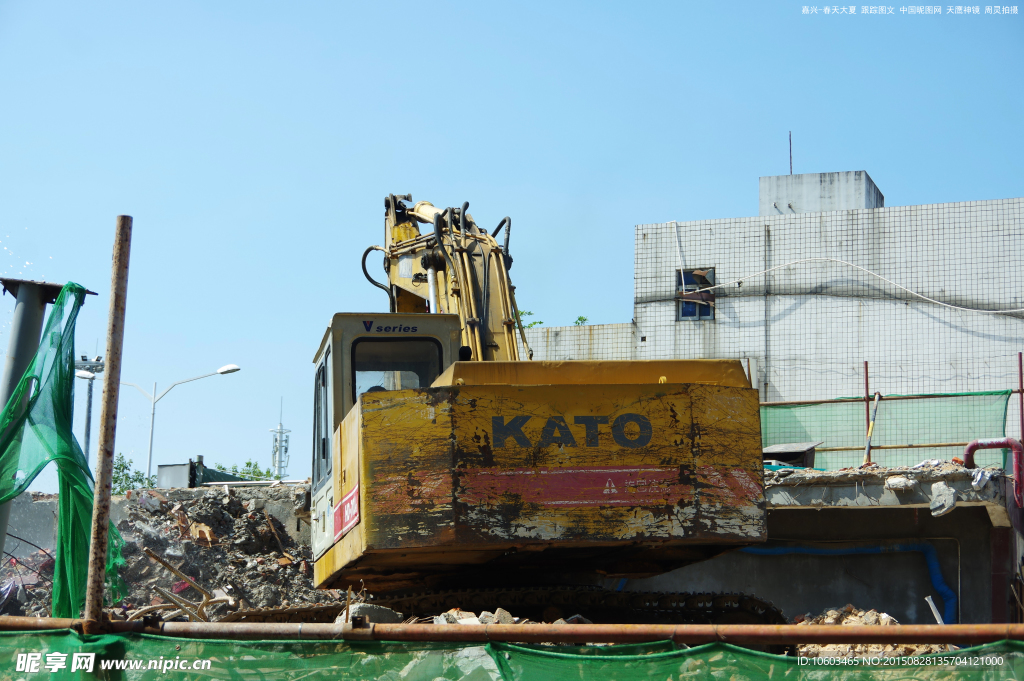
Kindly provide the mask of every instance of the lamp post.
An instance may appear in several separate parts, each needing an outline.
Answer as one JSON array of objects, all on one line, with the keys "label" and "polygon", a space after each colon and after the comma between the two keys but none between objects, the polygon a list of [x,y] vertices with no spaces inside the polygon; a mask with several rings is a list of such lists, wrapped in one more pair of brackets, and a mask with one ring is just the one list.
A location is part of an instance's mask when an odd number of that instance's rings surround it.
[{"label": "lamp post", "polygon": [[230,374],[240,370],[239,366],[233,364],[229,364],[220,368],[214,372],[175,382],[158,396],[156,395],[157,384],[154,383],[152,394],[148,393],[139,386],[133,383],[127,382],[120,382],[124,385],[128,385],[134,387],[150,400],[152,406],[149,439],[149,448],[147,462],[146,480],[147,484],[151,476],[151,471],[155,414],[156,403],[161,399],[172,389],[176,386],[185,383],[216,375]]},{"label": "lamp post", "polygon": [[88,381],[87,390],[86,420],[84,434],[84,454],[87,461],[89,456],[90,437],[91,429],[91,416],[93,393],[93,383],[97,374],[102,373],[105,367],[104,363],[101,356],[97,356],[93,360],[89,360],[87,356],[83,355],[80,361],[75,361],[76,377]]}]

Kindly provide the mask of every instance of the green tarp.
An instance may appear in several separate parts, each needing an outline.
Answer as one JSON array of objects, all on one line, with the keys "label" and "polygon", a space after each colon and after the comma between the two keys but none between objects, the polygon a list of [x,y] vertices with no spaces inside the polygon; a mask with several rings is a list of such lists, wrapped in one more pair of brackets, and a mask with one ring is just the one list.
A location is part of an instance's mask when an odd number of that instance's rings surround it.
[{"label": "green tarp", "polygon": [[[1004,438],[1010,391],[947,394],[920,399],[882,400],[878,408],[872,439],[872,446],[913,444],[964,443],[980,438]],[[762,434],[763,446],[793,443],[823,441],[815,457],[815,467],[829,470],[862,464],[866,438],[865,406],[862,398],[845,398],[841,401],[806,405],[769,405],[761,407]],[[886,466],[913,465],[925,459],[948,460],[955,456],[962,456],[963,444],[955,447],[872,450],[872,460]],[[980,450],[976,456],[977,465],[1003,464],[1003,453],[999,450]],[[856,451],[830,452],[819,450],[831,447],[857,447]]]},{"label": "green tarp", "polygon": [[[54,302],[43,330],[38,350],[0,416],[0,503],[7,502],[25,491],[43,468],[52,461],[58,467],[58,540],[55,552],[55,570],[53,578],[52,613],[54,617],[78,617],[84,604],[88,563],[93,496],[93,479],[85,457],[72,433],[74,381],[74,335],[77,316],[87,291],[79,285],[68,282]],[[123,584],[117,574],[118,567],[124,563],[120,550],[123,540],[111,524],[107,567],[108,593],[120,599]]]},{"label": "green tarp", "polygon": [[140,635],[82,636],[68,630],[44,632],[0,632],[0,648],[8,663],[0,667],[0,679],[66,678],[135,680],[164,678],[280,681],[304,679],[415,681],[531,681],[554,680],[585,681],[668,681],[699,680],[734,681],[753,679],[796,681],[826,680],[911,679],[995,680],[1024,678],[1024,643],[1002,642],[909,660],[891,659],[885,662],[834,661],[825,662],[766,654],[720,643],[682,649],[669,642],[619,646],[528,646],[497,643],[486,644],[298,641],[236,641],[187,639]]}]

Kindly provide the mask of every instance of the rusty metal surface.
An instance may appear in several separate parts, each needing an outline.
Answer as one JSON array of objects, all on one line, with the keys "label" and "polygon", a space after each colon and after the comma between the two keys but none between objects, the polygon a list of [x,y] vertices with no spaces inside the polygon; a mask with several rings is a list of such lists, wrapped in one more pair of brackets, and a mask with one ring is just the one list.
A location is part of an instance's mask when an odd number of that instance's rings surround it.
[{"label": "rusty metal surface", "polygon": [[364,395],[362,435],[366,544],[373,549],[432,547],[442,545],[553,542],[585,543],[672,540],[694,543],[716,538],[749,543],[764,539],[764,516],[758,404],[754,390],[706,385],[594,385],[583,391],[577,385],[454,387]]},{"label": "rusty metal surface", "polygon": [[1012,461],[1014,482],[1013,487],[1016,504],[1018,508],[1024,507],[1024,491],[1022,491],[1022,477],[1024,477],[1024,446],[1016,439],[1007,437],[999,439],[981,439],[972,441],[965,447],[964,454],[965,467],[969,469],[975,468],[974,455],[978,449],[994,449],[1007,448],[1012,451]]},{"label": "rusty metal surface", "polygon": [[102,613],[108,539],[112,475],[124,329],[132,227],[132,216],[120,215],[117,219],[112,264],[111,294],[108,320],[106,362],[95,479],[95,488],[85,605],[85,618],[94,626],[98,624]]},{"label": "rusty metal surface", "polygon": [[365,579],[369,589],[409,588],[370,580],[388,572],[407,582],[420,574],[439,574],[500,558],[538,568],[557,554],[542,551],[592,551],[585,569],[623,575],[656,574],[710,555],[694,555],[697,547],[723,548],[764,541],[766,531],[758,393],[747,387],[668,383],[640,385],[469,385],[363,394],[359,430],[339,439],[345,461],[356,439],[360,451],[358,524],[317,563],[317,585],[336,584],[342,567],[347,580]]},{"label": "rusty metal surface", "polygon": [[[628,643],[667,640],[690,644],[718,641],[741,644],[850,643],[942,643],[969,645],[1001,640],[1024,640],[1024,624],[909,625],[889,626],[767,625],[623,625],[608,624],[574,625],[533,624],[515,625],[472,625],[374,624],[362,626],[322,624],[176,623],[110,622],[107,629],[114,633],[142,632],[193,638],[246,639],[253,640],[294,639],[378,640],[382,641],[547,642],[577,643],[598,642]],[[2,616],[0,620],[0,631],[25,631],[72,628],[80,630],[84,621],[78,620]]]},{"label": "rusty metal surface", "polygon": [[[10,292],[12,296],[17,297],[18,291],[22,284],[30,284],[37,285],[41,290],[42,301],[46,304],[53,304],[61,291],[63,290],[64,284],[46,282],[5,277],[0,277],[0,285],[4,293]],[[97,295],[97,293],[89,290],[85,290],[86,295]]]}]

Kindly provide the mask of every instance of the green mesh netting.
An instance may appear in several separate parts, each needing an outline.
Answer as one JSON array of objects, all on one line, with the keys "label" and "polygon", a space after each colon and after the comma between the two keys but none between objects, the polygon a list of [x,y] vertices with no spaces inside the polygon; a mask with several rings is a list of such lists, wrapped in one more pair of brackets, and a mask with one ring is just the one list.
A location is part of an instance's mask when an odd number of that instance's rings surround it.
[{"label": "green mesh netting", "polygon": [[605,654],[610,648],[549,648],[543,651],[536,648],[498,643],[487,644],[500,668],[502,678],[511,681],[542,679],[557,679],[561,681],[647,681],[716,680],[727,681],[753,679],[800,681],[820,680],[865,681],[869,679],[914,680],[946,679],[963,680],[1024,679],[1024,643],[1007,641],[953,652],[948,655],[961,660],[961,664],[938,664],[943,656],[931,654],[922,664],[830,665],[815,665],[813,659],[801,659],[756,652],[727,644],[715,643],[677,651],[644,650],[642,646],[630,646],[632,654]]},{"label": "green mesh netting", "polygon": [[[889,679],[1003,680],[1024,678],[1024,643],[1007,641],[950,652],[954,664],[944,664],[943,655],[926,656],[916,664],[820,666],[809,660],[767,654],[718,643],[682,650],[670,642],[617,646],[526,646],[498,643],[483,645],[435,642],[249,641],[202,640],[141,635],[83,636],[69,630],[42,632],[0,632],[0,649],[7,659],[0,678],[23,679],[60,674],[65,677],[137,680],[158,678],[281,681],[327,678],[341,681],[364,679],[391,681],[534,681],[559,680],[596,681],[771,680],[802,681]],[[92,670],[71,672],[72,666],[90,662]]]},{"label": "green mesh netting", "polygon": [[[922,399],[882,400],[879,404],[872,439],[872,446],[945,443],[965,443],[980,438],[1004,438],[1010,390],[949,394]],[[823,441],[815,455],[815,468],[834,469],[859,465],[863,460],[863,450],[866,440],[865,408],[863,398],[850,398],[842,401],[808,405],[773,405],[760,407],[763,446],[800,442]],[[957,447],[872,450],[872,460],[886,466],[913,465],[925,459],[948,459],[962,455],[963,444]],[[980,450],[975,458],[978,465],[1003,464],[1003,453],[999,450]],[[858,447],[857,451],[829,452],[820,449],[830,447]]]},{"label": "green mesh netting", "polygon": [[[78,617],[84,604],[87,575],[93,498],[93,480],[85,457],[72,432],[74,379],[74,333],[78,314],[87,291],[79,284],[67,283],[54,303],[43,330],[39,348],[0,416],[0,503],[4,503],[23,493],[46,465],[53,461],[58,467],[58,539],[56,547],[52,597],[52,617]],[[125,563],[121,555],[122,538],[111,524],[107,566],[107,582],[114,600],[120,600],[125,591],[116,571]]]}]

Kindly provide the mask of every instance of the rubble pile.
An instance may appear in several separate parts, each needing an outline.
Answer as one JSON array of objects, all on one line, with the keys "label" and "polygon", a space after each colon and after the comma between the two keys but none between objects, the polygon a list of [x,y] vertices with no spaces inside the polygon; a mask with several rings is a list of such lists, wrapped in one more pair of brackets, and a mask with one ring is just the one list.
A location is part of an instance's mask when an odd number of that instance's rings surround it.
[{"label": "rubble pile", "polygon": [[[439,615],[431,617],[413,617],[405,618],[402,613],[383,606],[365,602],[351,604],[348,612],[342,612],[335,621],[336,625],[343,623],[354,617],[362,617],[368,622],[382,624],[394,623],[452,625],[482,625],[501,624],[505,625],[534,624],[538,623],[525,618],[515,617],[503,608],[497,607],[495,612],[483,611],[479,613],[453,608]],[[580,615],[575,615],[568,618],[560,618],[550,623],[555,625],[570,624],[593,624],[590,620]]]},{"label": "rubble pile", "polygon": [[[179,501],[169,500],[158,492],[146,490],[129,497],[127,516],[117,524],[125,542],[122,552],[127,564],[121,572],[131,591],[119,608],[125,616],[140,608],[167,602],[155,590],[159,588],[195,603],[203,598],[192,586],[143,551],[148,549],[195,582],[227,602],[212,606],[211,621],[233,609],[244,609],[309,605],[338,600],[343,594],[313,589],[312,580],[312,558],[309,546],[297,544],[264,506],[269,492],[265,487],[256,492],[239,489],[212,488],[200,496]],[[280,494],[292,495],[296,509],[303,507],[306,491],[304,487],[282,487]]]},{"label": "rubble pile", "polygon": [[0,615],[49,617],[51,609],[52,580],[55,562],[52,552],[39,550],[27,556],[18,558],[7,555],[0,570]]},{"label": "rubble pile", "polygon": [[[947,651],[947,646],[936,644],[832,644],[825,645],[815,644],[802,644],[797,646],[797,655],[802,657],[841,658],[870,657],[876,656],[887,657],[896,657],[931,654]],[[898,626],[899,622],[890,615],[872,610],[861,610],[848,603],[844,608],[829,609],[812,618],[809,613],[796,618],[793,623],[800,625],[830,625],[845,626],[868,625]]]},{"label": "rubble pile", "polygon": [[934,459],[922,461],[914,466],[898,466],[886,467],[875,462],[834,470],[822,470],[798,467],[775,470],[768,469],[764,471],[766,485],[773,484],[803,484],[821,484],[860,481],[869,481],[880,477],[884,480],[898,477],[907,480],[911,484],[935,481],[948,478],[969,480],[983,477],[985,482],[1002,472],[996,468],[986,468],[966,469],[962,460],[954,458],[950,461]]},{"label": "rubble pile", "polygon": [[[123,619],[142,608],[169,603],[157,590],[197,604],[204,598],[182,575],[187,577],[222,602],[207,609],[211,622],[239,609],[276,608],[343,602],[345,593],[313,589],[311,547],[297,543],[265,506],[268,500],[294,504],[297,516],[304,515],[307,487],[283,486],[277,488],[233,489],[213,488],[200,493],[195,490],[166,490],[167,496],[152,490],[134,491],[126,495],[123,518],[116,524],[124,540],[122,554],[127,564],[119,571],[129,590],[123,601],[109,611],[112,617]],[[0,567],[0,614],[50,617],[54,562],[52,552],[39,551],[22,558],[9,558]],[[179,573],[161,565],[161,560]]]}]

